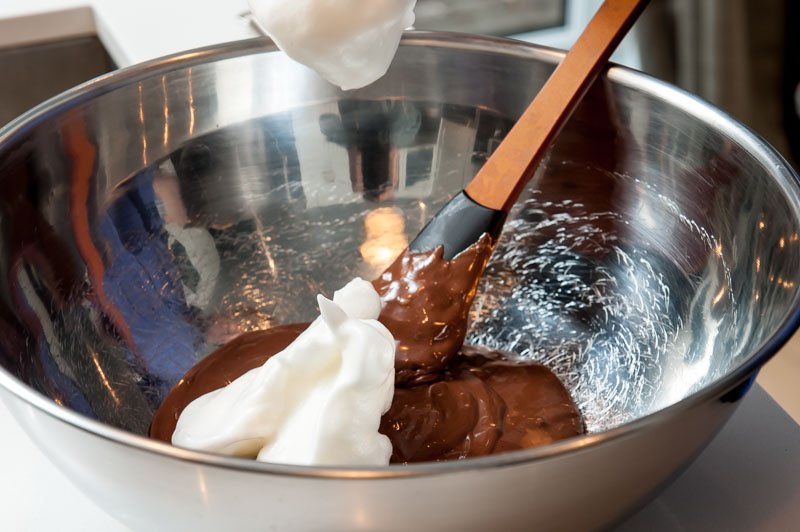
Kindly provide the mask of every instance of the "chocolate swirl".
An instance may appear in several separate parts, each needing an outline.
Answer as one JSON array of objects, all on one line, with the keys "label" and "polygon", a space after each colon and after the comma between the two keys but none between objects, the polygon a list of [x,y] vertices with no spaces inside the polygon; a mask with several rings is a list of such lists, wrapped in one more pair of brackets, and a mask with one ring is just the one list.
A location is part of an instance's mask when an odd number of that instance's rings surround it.
[{"label": "chocolate swirl", "polygon": [[444,370],[462,346],[467,330],[467,317],[482,273],[493,248],[491,238],[485,234],[479,241],[449,261],[443,258],[443,248],[439,247],[432,252],[413,252],[406,250],[373,284],[381,296],[383,307],[379,320],[388,328],[398,342],[396,354],[396,386],[410,386],[439,379],[436,374]]},{"label": "chocolate swirl", "polygon": [[[393,446],[392,463],[400,463],[465,458],[541,445],[584,433],[581,416],[563,385],[549,369],[537,364],[512,362],[497,353],[466,346],[446,369],[436,375],[436,379],[408,388],[396,388],[391,409],[383,416],[380,431],[389,437]],[[270,357],[285,348],[307,325],[285,326],[243,334],[206,357],[182,378],[156,412],[150,430],[150,436],[169,443],[179,415],[188,404],[199,396],[226,385],[246,372],[263,364]]]}]

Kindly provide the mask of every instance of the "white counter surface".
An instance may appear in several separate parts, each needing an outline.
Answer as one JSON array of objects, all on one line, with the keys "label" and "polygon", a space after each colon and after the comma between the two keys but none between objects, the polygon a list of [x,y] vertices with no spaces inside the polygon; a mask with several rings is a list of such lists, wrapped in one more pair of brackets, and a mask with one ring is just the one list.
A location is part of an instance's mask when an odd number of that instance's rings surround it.
[{"label": "white counter surface", "polygon": [[[624,531],[644,530],[667,531],[690,530],[795,530],[800,522],[800,396],[800,336],[795,336],[763,371],[756,386],[728,426],[685,474],[656,500],[621,527]],[[34,43],[73,36],[97,34],[116,64],[122,67],[184,50],[258,35],[242,15],[248,8],[245,0],[0,0],[0,47]],[[0,531],[122,531],[122,527],[69,484],[68,480],[48,462],[12,419],[4,404],[0,403],[0,432],[4,437],[0,458]]]},{"label": "white counter surface", "polygon": [[246,0],[6,0],[0,0],[0,47],[45,41],[64,37],[97,34],[116,64],[122,67],[177,52],[208,45],[253,37],[258,34],[242,14],[248,11]]}]

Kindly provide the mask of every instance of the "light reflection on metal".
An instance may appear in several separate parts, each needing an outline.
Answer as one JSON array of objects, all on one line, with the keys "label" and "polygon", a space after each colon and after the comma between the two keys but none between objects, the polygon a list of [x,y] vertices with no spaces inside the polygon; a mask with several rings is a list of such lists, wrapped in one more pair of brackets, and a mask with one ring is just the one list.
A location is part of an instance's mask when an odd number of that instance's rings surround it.
[{"label": "light reflection on metal", "polygon": [[250,212],[256,225],[256,236],[261,249],[263,251],[270,274],[273,279],[277,277],[278,273],[277,265],[271,252],[269,243],[270,239],[269,237],[265,236],[265,228],[258,214],[252,206],[250,206]]},{"label": "light reflection on metal", "polygon": [[189,123],[189,133],[191,136],[194,132],[195,126],[195,109],[194,96],[193,77],[193,73],[191,68],[187,70],[188,90]]},{"label": "light reflection on metal", "polygon": [[91,358],[100,378],[103,385],[108,391],[111,397],[115,404],[119,404],[119,398],[116,392],[110,382],[98,359],[98,356],[96,352],[91,352]]},{"label": "light reflection on metal", "polygon": [[209,501],[208,493],[208,489],[204,473],[201,469],[197,469],[197,474],[196,472],[198,490],[200,494],[201,498],[204,505],[208,505]]},{"label": "light reflection on metal", "polygon": [[364,510],[363,506],[365,503],[359,500],[354,509],[353,516],[354,523],[354,528],[359,529],[366,529],[373,528],[369,526],[370,522],[369,517],[369,512]]},{"label": "light reflection on metal", "polygon": [[724,296],[726,291],[726,287],[722,286],[720,289],[713,299],[711,303],[715,306],[721,301]]},{"label": "light reflection on metal", "polygon": [[405,231],[405,221],[402,213],[399,209],[392,207],[382,207],[370,211],[364,218],[366,237],[359,250],[363,258],[369,265],[377,270],[382,270],[389,266],[394,259],[408,246],[408,240]]},{"label": "light reflection on metal", "polygon": [[143,95],[143,83],[139,82],[137,85],[137,92],[138,118],[140,126],[142,147],[142,152],[141,156],[143,164],[148,164],[147,155],[147,132],[145,126],[144,100]]},{"label": "light reflection on metal", "polygon": [[163,103],[163,118],[164,122],[163,129],[163,145],[168,147],[169,143],[169,95],[167,89],[166,79],[166,75],[162,75],[161,80],[161,84]]}]

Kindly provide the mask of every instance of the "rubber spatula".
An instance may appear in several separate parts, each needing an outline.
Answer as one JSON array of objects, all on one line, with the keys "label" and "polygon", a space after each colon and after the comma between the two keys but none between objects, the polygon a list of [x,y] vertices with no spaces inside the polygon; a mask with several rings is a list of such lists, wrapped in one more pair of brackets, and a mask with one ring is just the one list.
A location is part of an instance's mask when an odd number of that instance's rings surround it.
[{"label": "rubber spatula", "polygon": [[491,156],[465,189],[448,202],[423,229],[408,247],[412,251],[430,251],[440,245],[444,247],[444,258],[450,259],[476,242],[486,232],[496,241],[507,215],[536,169],[553,140],[605,66],[612,53],[643,10],[649,0],[605,0],[593,18],[526,110]]}]

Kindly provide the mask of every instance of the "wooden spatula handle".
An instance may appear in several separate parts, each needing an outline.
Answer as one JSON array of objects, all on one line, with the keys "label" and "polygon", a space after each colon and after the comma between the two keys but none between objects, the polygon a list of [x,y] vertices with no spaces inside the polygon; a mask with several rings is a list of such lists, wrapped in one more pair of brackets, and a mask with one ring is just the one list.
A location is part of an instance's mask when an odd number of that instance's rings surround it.
[{"label": "wooden spatula handle", "polygon": [[492,155],[465,189],[471,199],[488,208],[507,212],[518,198],[525,185],[535,171],[552,141],[591,85],[605,66],[611,54],[646,5],[649,0],[605,0],[589,24],[530,105]]}]

